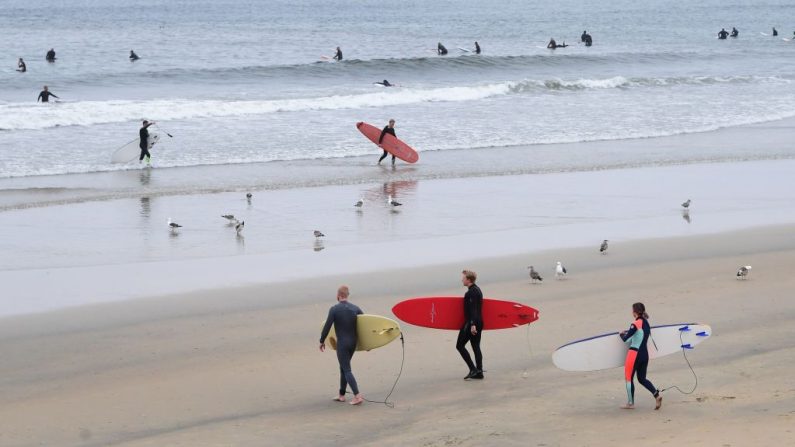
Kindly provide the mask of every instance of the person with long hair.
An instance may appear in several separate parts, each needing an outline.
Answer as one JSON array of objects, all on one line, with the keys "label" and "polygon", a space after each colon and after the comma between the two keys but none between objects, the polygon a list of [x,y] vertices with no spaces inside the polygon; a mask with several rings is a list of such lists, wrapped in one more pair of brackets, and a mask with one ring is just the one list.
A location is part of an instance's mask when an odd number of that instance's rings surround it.
[{"label": "person with long hair", "polygon": [[629,329],[619,334],[622,340],[629,343],[629,349],[627,353],[625,364],[625,377],[628,402],[620,408],[627,409],[634,409],[634,396],[635,388],[633,379],[637,374],[638,382],[646,388],[654,397],[656,401],[655,410],[659,410],[662,403],[662,397],[659,391],[646,376],[649,359],[647,344],[651,331],[644,303],[637,302],[632,305],[634,320]]}]

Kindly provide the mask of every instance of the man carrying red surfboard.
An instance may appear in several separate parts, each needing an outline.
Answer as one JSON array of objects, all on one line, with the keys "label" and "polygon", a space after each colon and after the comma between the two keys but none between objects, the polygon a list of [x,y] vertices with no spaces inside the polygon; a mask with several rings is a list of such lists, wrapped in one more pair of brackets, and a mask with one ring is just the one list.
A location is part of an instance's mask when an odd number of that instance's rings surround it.
[{"label": "man carrying red surfboard", "polygon": [[[378,142],[379,145],[381,145],[386,134],[390,134],[396,138],[395,129],[394,131],[395,119],[390,119],[387,126],[385,126],[380,135]],[[383,153],[379,160],[378,163],[379,165],[383,159],[387,157],[388,151],[384,148]],[[393,153],[392,158],[392,165],[395,165],[396,156]]]},{"label": "man carrying red surfboard", "polygon": [[[469,373],[463,380],[478,379],[484,379],[483,371],[482,356],[480,347],[481,335],[483,328],[482,308],[483,296],[482,291],[475,283],[477,276],[475,272],[468,270],[462,270],[462,284],[468,288],[463,300],[465,320],[464,324],[460,330],[456,344],[456,348],[459,352],[469,368]],[[467,341],[472,347],[476,364],[473,364],[472,360],[466,348]]]}]

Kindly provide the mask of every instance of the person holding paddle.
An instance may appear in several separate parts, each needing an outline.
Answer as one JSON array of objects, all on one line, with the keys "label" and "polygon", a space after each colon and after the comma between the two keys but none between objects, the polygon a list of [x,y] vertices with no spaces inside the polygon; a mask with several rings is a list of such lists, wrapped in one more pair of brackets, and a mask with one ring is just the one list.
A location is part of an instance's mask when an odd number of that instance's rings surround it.
[{"label": "person holding paddle", "polygon": [[[394,137],[396,137],[395,130],[394,131],[395,119],[390,119],[387,126],[384,127],[379,138],[378,143],[383,149],[381,145],[386,134],[390,134]],[[383,154],[378,161],[379,166],[383,159],[387,157],[388,151],[384,148]],[[395,155],[392,155],[392,165],[395,165],[395,161],[396,159]]]},{"label": "person holding paddle", "polygon": [[151,156],[148,150],[149,146],[149,135],[148,128],[156,123],[145,120],[143,120],[142,126],[139,130],[139,147],[141,150],[139,160],[139,164],[143,162],[145,157],[148,166],[151,162]]}]

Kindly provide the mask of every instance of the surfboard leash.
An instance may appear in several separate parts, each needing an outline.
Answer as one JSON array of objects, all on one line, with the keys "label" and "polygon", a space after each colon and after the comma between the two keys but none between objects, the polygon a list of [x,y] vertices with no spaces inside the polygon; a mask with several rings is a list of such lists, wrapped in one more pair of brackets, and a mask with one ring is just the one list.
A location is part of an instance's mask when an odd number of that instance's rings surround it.
[{"label": "surfboard leash", "polygon": [[675,389],[681,393],[681,394],[688,395],[692,394],[697,388],[698,384],[698,378],[686,354],[687,349],[693,349],[689,344],[684,344],[683,337],[683,331],[680,330],[680,344],[682,348],[682,353],[685,360],[690,370],[694,377],[695,381],[693,388],[688,392],[682,391],[678,386],[674,385],[660,390],[660,393],[664,392],[671,389]]},{"label": "surfboard leash", "polygon": [[[394,408],[395,406],[394,402],[390,402],[389,399],[393,393],[399,380],[401,377],[404,365],[405,359],[405,347],[404,336],[401,330],[400,336],[402,351],[402,356],[400,368],[397,377],[390,390],[383,401],[378,401],[370,400],[364,397],[364,401],[371,403],[379,403],[384,405],[390,408]],[[346,394],[352,394],[349,390]]]}]

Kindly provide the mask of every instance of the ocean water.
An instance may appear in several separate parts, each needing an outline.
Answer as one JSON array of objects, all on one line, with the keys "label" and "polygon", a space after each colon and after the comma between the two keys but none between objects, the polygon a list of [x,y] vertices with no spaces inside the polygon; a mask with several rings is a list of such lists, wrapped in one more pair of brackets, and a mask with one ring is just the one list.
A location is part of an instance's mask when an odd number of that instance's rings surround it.
[{"label": "ocean water", "polygon": [[[190,1],[156,0],[123,3],[115,0],[38,1],[4,0],[0,8],[0,106],[0,178],[112,171],[132,168],[108,162],[112,151],[136,137],[141,118],[154,119],[171,135],[153,150],[156,165],[162,168],[377,156],[379,150],[359,134],[354,125],[358,120],[380,125],[395,117],[398,135],[421,152],[447,151],[460,158],[462,151],[522,147],[545,165],[577,156],[579,170],[594,169],[598,160],[561,151],[544,150],[544,144],[628,139],[702,132],[754,123],[763,123],[795,116],[795,43],[782,40],[794,32],[779,20],[795,16],[795,3],[766,0],[750,2],[613,1],[604,5],[582,0],[547,2],[519,0],[475,2],[443,0],[398,2],[297,0],[283,1]],[[677,155],[678,162],[723,160],[720,154],[694,151]],[[35,98],[45,83],[62,99],[60,103],[36,104]],[[757,158],[793,157],[794,152],[762,147],[752,148]],[[717,30],[737,26],[740,38],[717,41]],[[543,48],[551,36],[572,46],[554,51]],[[662,164],[672,156],[661,152],[656,158],[643,154],[644,164]],[[584,28],[595,38],[591,49],[577,43]],[[339,45],[346,59],[339,64],[325,61]],[[52,46],[59,56],[56,64],[45,63],[44,54]],[[479,40],[484,54],[476,55],[458,50],[471,47]],[[28,73],[16,73],[16,57],[27,60]],[[439,40],[451,51],[445,58],[434,55]],[[386,89],[372,84],[384,78],[400,86]],[[131,64],[126,57],[133,48],[142,59]],[[765,36],[773,25],[779,29],[780,37]],[[629,165],[636,157],[628,151],[621,160]]]}]

